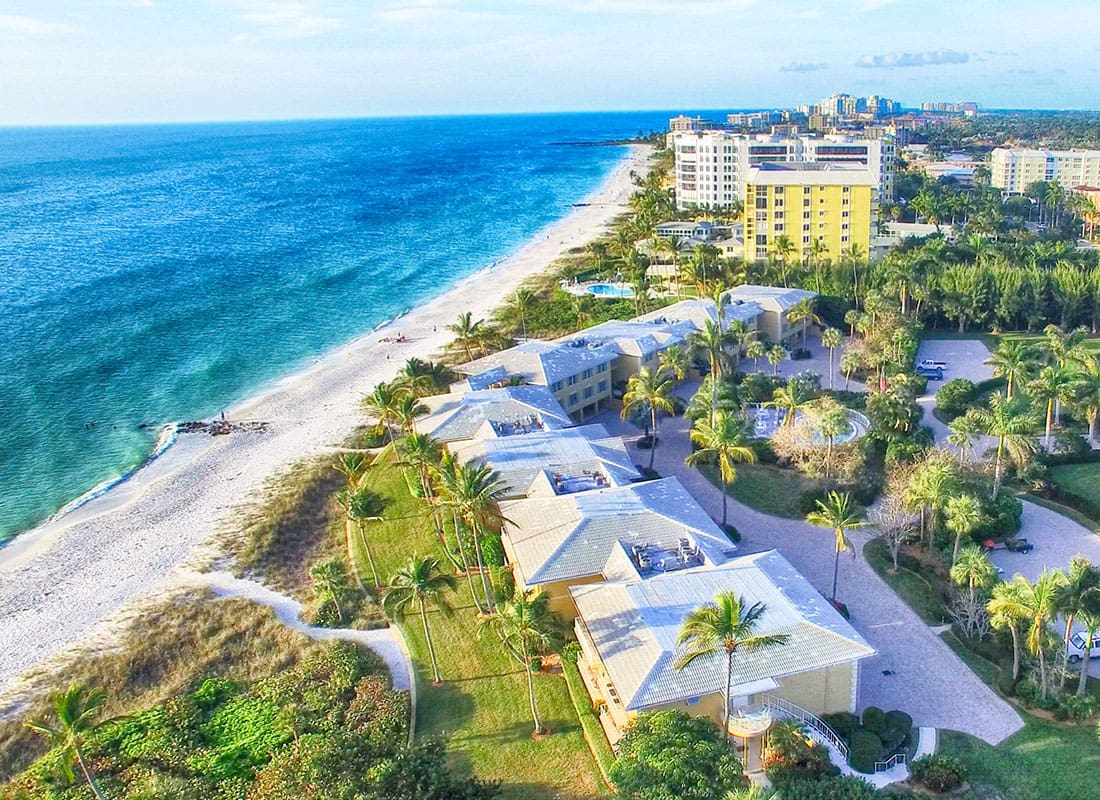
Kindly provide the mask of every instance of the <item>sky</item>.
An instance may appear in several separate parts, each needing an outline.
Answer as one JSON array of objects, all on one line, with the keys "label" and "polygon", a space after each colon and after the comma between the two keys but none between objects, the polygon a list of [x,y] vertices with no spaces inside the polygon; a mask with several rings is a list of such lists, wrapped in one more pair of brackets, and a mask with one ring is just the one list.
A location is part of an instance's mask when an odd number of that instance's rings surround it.
[{"label": "sky", "polygon": [[924,100],[972,100],[991,108],[1100,108],[1100,47],[1095,0],[537,0],[0,0],[0,125],[79,124],[603,110],[779,108],[814,102],[836,91],[892,97],[911,107]]}]

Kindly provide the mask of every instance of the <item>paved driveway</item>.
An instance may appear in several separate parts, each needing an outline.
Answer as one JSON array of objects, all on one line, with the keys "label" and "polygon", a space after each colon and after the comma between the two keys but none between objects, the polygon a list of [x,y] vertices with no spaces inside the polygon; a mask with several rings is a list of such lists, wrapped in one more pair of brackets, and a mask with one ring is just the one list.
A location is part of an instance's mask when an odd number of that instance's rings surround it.
[{"label": "paved driveway", "polygon": [[[964,731],[995,745],[1023,726],[1016,712],[983,683],[874,572],[860,555],[854,560],[842,556],[838,597],[850,607],[853,625],[879,653],[861,663],[858,703],[861,708],[874,705],[888,710],[898,708],[910,713],[916,725]],[[826,593],[832,584],[833,540],[831,533],[798,520],[781,519],[758,512],[730,499],[729,520],[742,533],[741,553],[749,553],[776,548],[819,589]],[[682,417],[662,419],[655,467],[661,475],[676,476],[716,520],[721,518],[721,492],[698,472],[683,465],[690,450],[686,420]],[[596,419],[613,433],[627,437],[636,462],[644,464],[649,452],[633,448],[640,433],[609,410]],[[853,535],[859,550],[868,537]]]},{"label": "paved driveway", "polygon": [[[934,360],[946,362],[949,366],[944,369],[944,382],[957,378],[964,378],[976,383],[993,377],[993,369],[984,363],[988,359],[990,354],[984,343],[979,339],[939,340],[935,339],[924,339],[920,345],[916,359],[917,363],[926,360]],[[933,393],[941,384],[937,382],[929,382],[929,388]]]},{"label": "paved driveway", "polygon": [[[805,346],[811,353],[810,359],[793,360],[788,358],[778,364],[778,373],[780,377],[788,377],[809,369],[822,375],[822,388],[830,389],[829,349],[822,346],[820,337],[811,334],[807,338]],[[844,375],[840,368],[840,361],[847,341],[846,337],[834,351],[832,362],[832,388],[843,390],[846,385]],[[848,391],[866,391],[865,385],[852,379],[847,386]],[[772,371],[770,363],[764,358],[760,360],[760,370],[770,375]],[[743,369],[754,370],[753,362],[749,360],[743,364]],[[795,345],[802,346],[801,340],[796,340]]]}]

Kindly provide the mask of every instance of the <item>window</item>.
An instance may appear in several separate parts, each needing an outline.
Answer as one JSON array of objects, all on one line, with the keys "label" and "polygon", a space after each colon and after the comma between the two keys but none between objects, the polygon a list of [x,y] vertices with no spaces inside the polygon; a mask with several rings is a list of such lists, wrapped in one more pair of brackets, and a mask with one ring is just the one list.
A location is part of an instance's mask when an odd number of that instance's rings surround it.
[{"label": "window", "polygon": [[809,199],[808,197],[803,199],[803,207],[810,207],[811,203],[810,197]]},{"label": "window", "polygon": [[593,395],[593,387],[589,386],[584,389],[584,397],[586,400],[591,398]]},{"label": "window", "polygon": [[575,406],[578,402],[578,395],[575,391],[569,395],[568,400],[568,406]]},{"label": "window", "polygon": [[598,391],[602,393],[607,392],[607,381],[601,380],[598,384]]},{"label": "window", "polygon": [[[809,245],[811,241],[811,237],[807,235],[802,236],[802,241],[803,245]],[[808,226],[805,226],[805,229],[808,229]]]},{"label": "window", "polygon": [[562,381],[555,381],[551,386],[551,390],[554,392],[562,391],[561,390],[563,387]]},{"label": "window", "polygon": [[780,222],[776,222],[774,226],[774,231],[781,234],[784,230],[784,223]]},{"label": "window", "polygon": [[774,187],[774,194],[778,195],[782,195],[784,192],[785,187],[781,186],[778,186]]},{"label": "window", "polygon": [[812,189],[810,186],[806,186],[804,187],[803,188],[803,195],[807,195],[811,194]]},{"label": "window", "polygon": [[590,368],[583,370],[582,377],[584,379],[592,378],[593,370]]},{"label": "window", "polygon": [[767,257],[767,251],[765,247],[757,247],[756,252],[756,259],[762,259]]},{"label": "window", "polygon": [[842,192],[846,194],[850,193],[850,191],[851,187],[847,186],[843,186],[845,187],[842,187]]},{"label": "window", "polygon": [[804,223],[802,227],[803,231],[808,231],[811,229],[811,225],[808,223]]},{"label": "window", "polygon": [[596,371],[599,373],[606,372],[608,367],[607,363],[602,363],[597,366]]},{"label": "window", "polygon": [[848,218],[849,216],[849,212],[848,210],[844,210],[843,212],[842,210],[842,217],[844,218]]},{"label": "window", "polygon": [[803,219],[806,220],[810,219],[812,215],[810,211],[804,211],[803,214]]},{"label": "window", "polygon": [[756,243],[758,247],[767,245],[767,234],[757,234],[756,239]]}]

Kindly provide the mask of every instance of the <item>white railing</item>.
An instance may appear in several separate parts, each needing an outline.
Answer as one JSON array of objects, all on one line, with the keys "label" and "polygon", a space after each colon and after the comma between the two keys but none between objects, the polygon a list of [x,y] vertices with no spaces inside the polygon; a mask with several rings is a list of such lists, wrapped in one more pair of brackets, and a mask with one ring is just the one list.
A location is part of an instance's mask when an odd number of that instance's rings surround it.
[{"label": "white railing", "polygon": [[875,761],[875,772],[877,773],[886,771],[900,764],[906,764],[906,757],[905,753],[898,753],[883,761]]},{"label": "white railing", "polygon": [[777,715],[800,721],[809,729],[811,736],[819,737],[838,750],[846,762],[848,758],[848,747],[840,737],[820,718],[803,708],[782,698],[772,695],[765,695],[763,702],[767,704]]}]

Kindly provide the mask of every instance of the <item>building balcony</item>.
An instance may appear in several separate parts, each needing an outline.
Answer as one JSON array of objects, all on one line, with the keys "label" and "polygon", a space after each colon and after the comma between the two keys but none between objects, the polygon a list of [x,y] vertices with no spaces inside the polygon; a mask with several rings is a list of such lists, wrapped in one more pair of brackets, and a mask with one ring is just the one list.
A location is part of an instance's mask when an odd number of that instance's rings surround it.
[{"label": "building balcony", "polygon": [[772,725],[773,717],[770,707],[765,704],[755,704],[731,709],[728,725],[728,731],[732,736],[743,738],[760,735],[767,731]]}]

